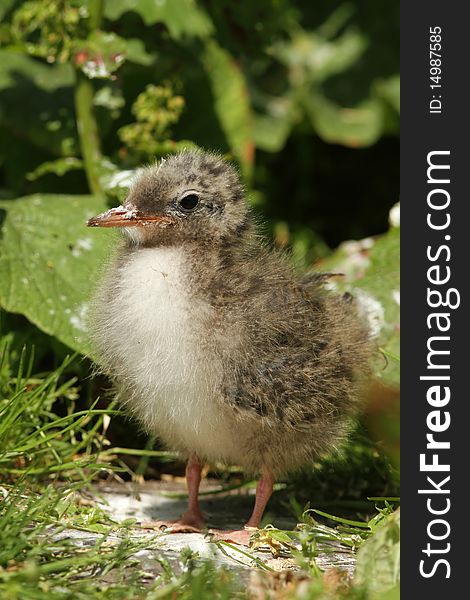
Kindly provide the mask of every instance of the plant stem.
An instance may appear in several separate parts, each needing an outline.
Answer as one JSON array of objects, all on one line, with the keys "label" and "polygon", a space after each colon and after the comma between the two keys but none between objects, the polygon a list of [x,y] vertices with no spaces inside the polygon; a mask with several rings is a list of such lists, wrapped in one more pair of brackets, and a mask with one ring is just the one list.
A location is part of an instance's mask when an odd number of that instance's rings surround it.
[{"label": "plant stem", "polygon": [[89,9],[89,16],[90,32],[101,27],[102,16],[103,12],[103,0],[90,0],[88,5]]},{"label": "plant stem", "polygon": [[[81,70],[77,67],[76,72],[76,79],[74,99],[80,145],[85,167],[86,174],[90,190],[95,195],[103,195],[103,191],[99,177],[99,170],[102,157],[98,128],[94,112],[93,105],[94,91],[92,82],[87,78]],[[89,31],[91,32],[99,28],[101,24],[103,8],[103,0],[89,0]]]},{"label": "plant stem", "polygon": [[103,192],[99,179],[99,168],[102,158],[98,129],[93,109],[93,100],[94,92],[92,83],[81,71],[77,70],[76,74],[75,97],[75,107],[80,144],[82,154],[87,178],[91,193],[102,196]]}]

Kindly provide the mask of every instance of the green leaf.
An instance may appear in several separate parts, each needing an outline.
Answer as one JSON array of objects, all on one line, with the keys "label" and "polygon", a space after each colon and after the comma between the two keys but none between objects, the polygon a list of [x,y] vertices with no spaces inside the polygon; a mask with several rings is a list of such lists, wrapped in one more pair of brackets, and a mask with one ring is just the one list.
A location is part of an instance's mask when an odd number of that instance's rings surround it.
[{"label": "green leaf", "polygon": [[299,119],[299,110],[289,96],[281,97],[271,96],[263,94],[258,103],[260,110],[255,112],[253,116],[253,135],[256,147],[269,152],[277,152],[282,149],[291,131],[292,126],[295,121]]},{"label": "green leaf", "polygon": [[[286,101],[289,97],[306,117],[317,134],[326,142],[353,147],[361,147],[373,145],[385,132],[393,134],[397,131],[397,112],[399,108],[399,84],[398,75],[385,79],[376,77],[375,68],[365,69],[365,64],[380,62],[380,56],[374,50],[375,46],[356,9],[350,4],[344,4],[332,12],[324,23],[311,32],[298,27],[291,30],[290,36],[273,44],[272,54],[286,69],[291,90],[284,90],[280,99]],[[275,128],[278,138],[273,134],[268,138],[266,122],[257,124],[257,139],[261,128],[261,142],[269,151],[269,145],[282,144],[281,131],[278,123]],[[250,86],[256,88],[257,80],[252,83],[250,78]],[[268,69],[266,79],[270,81]]]},{"label": "green leaf", "polygon": [[379,337],[379,343],[389,354],[388,364],[384,370],[382,365],[381,376],[385,382],[399,387],[399,374],[400,362],[391,357],[400,355],[400,308],[399,304],[400,282],[399,275],[400,253],[400,228],[393,228],[386,234],[380,237],[371,249],[369,257],[370,262],[364,277],[356,282],[354,288],[363,290],[368,298],[372,298],[382,306],[384,319]]},{"label": "green leaf", "polygon": [[292,538],[284,531],[274,528],[267,526],[263,531],[270,537],[284,544],[288,545],[292,544]]},{"label": "green leaf", "polygon": [[86,319],[95,279],[108,254],[109,243],[114,234],[95,235],[85,227],[86,220],[107,208],[103,200],[91,196],[49,195],[43,194],[0,203],[0,208],[7,210],[0,242],[0,304],[5,310],[23,315],[45,332],[56,337],[70,347],[83,353],[88,352],[86,328]]},{"label": "green leaf", "polygon": [[358,30],[350,28],[341,35],[332,41],[317,32],[298,31],[289,42],[284,42],[275,47],[275,54],[281,62],[290,68],[292,80],[302,78],[319,83],[336,74],[344,72],[356,63],[363,53],[367,45],[366,39]]},{"label": "green leaf", "polygon": [[269,152],[278,152],[283,148],[291,129],[291,122],[286,118],[276,118],[272,116],[259,114],[254,117],[254,128],[253,133],[256,146],[262,150]]},{"label": "green leaf", "polygon": [[66,157],[64,158],[60,158],[54,161],[47,161],[41,164],[31,172],[26,175],[26,177],[29,181],[33,181],[46,174],[54,174],[58,176],[63,176],[71,170],[82,169],[83,167],[83,161],[75,157]]},{"label": "green leaf", "polygon": [[153,25],[160,22],[165,24],[172,38],[179,39],[185,36],[206,37],[213,31],[213,24],[203,9],[193,0],[157,0],[114,0],[105,4],[105,16],[114,21],[127,11],[133,11],[139,14],[146,25]]},{"label": "green leaf", "polygon": [[214,108],[219,120],[222,129],[235,156],[242,166],[246,175],[250,174],[253,161],[253,153],[254,149],[252,137],[250,103],[245,79],[241,70],[232,56],[212,40],[207,43],[203,58],[203,63],[209,79],[211,88],[214,98]]},{"label": "green leaf", "polygon": [[62,87],[71,86],[74,81],[73,69],[69,65],[63,64],[47,65],[24,54],[6,49],[0,49],[0,91],[18,84],[19,80],[26,78],[39,88],[45,91],[52,92]]},{"label": "green leaf", "polygon": [[156,53],[148,53],[145,48],[145,45],[142,40],[136,38],[126,39],[127,55],[127,60],[136,64],[147,66],[152,65],[155,61],[156,57]]},{"label": "green leaf", "polygon": [[396,75],[384,80],[382,80],[377,82],[376,87],[376,91],[378,96],[384,98],[395,110],[398,114],[400,111],[400,79],[398,75]]},{"label": "green leaf", "polygon": [[379,139],[382,133],[383,117],[381,103],[376,99],[369,99],[356,106],[348,107],[342,107],[316,92],[312,92],[305,106],[313,127],[320,137],[327,142],[345,145],[352,147],[360,147],[372,145]]},{"label": "green leaf", "polygon": [[386,384],[398,387],[400,379],[399,362],[396,358],[400,353],[400,315],[399,296],[400,284],[399,273],[400,251],[400,227],[393,227],[389,232],[375,239],[370,238],[357,242],[347,242],[342,244],[333,256],[322,264],[322,270],[343,273],[344,277],[333,284],[341,291],[349,291],[358,301],[377,336],[378,346],[384,349],[387,355],[386,362],[380,356],[376,365],[376,375]]},{"label": "green leaf", "polygon": [[355,574],[355,584],[363,588],[366,592],[368,600],[378,600],[399,598],[395,594],[400,578],[400,512],[398,508],[387,520],[359,549]]}]

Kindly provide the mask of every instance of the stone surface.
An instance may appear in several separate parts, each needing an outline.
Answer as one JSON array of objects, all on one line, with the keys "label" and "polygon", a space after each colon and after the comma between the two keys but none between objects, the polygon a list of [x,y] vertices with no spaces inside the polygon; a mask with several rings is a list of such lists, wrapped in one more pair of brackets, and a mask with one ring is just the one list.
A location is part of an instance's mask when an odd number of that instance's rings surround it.
[{"label": "stone surface", "polygon": [[[144,571],[156,574],[162,570],[158,557],[163,555],[176,570],[181,569],[180,552],[187,547],[197,553],[200,560],[209,559],[226,568],[239,570],[248,574],[250,569],[263,568],[263,564],[274,570],[297,569],[295,561],[287,555],[275,557],[268,547],[254,550],[243,547],[233,547],[214,543],[209,536],[203,533],[171,533],[152,528],[152,522],[176,519],[184,510],[186,505],[184,480],[178,478],[171,482],[154,482],[138,485],[131,483],[103,484],[95,488],[95,499],[106,513],[114,520],[121,521],[131,518],[136,519],[136,527],[132,530],[135,535],[149,541],[149,549],[144,549],[135,555]],[[204,480],[202,487],[201,507],[208,519],[208,527],[227,530],[240,528],[250,512],[255,490],[240,490],[215,494],[206,494],[221,488],[220,482]],[[355,553],[336,544],[324,543],[318,546],[319,554],[316,560],[318,566],[324,570],[334,567],[352,573],[355,563]],[[281,529],[294,529],[295,520],[284,515],[268,513],[268,522]],[[81,544],[92,544],[100,536],[76,531],[72,535]]]}]

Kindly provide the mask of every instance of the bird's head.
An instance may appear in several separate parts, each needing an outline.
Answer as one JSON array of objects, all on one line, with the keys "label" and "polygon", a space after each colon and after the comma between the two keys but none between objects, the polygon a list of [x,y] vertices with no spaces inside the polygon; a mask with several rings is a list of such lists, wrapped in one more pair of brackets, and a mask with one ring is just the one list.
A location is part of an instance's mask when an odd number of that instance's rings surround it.
[{"label": "bird's head", "polygon": [[244,190],[236,171],[230,164],[214,154],[190,150],[171,156],[154,166],[147,167],[133,185],[127,198],[123,205],[109,210],[89,220],[86,224],[91,227],[121,227],[131,244],[146,246],[172,245],[186,240],[216,243],[222,240],[238,236],[250,226],[248,210],[244,197]]}]

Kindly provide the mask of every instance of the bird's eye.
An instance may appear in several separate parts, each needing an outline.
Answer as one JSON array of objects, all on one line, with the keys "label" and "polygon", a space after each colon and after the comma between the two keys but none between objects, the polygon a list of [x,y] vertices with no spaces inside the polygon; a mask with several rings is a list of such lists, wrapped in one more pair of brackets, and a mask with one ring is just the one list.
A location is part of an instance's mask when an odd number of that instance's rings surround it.
[{"label": "bird's eye", "polygon": [[194,193],[190,193],[183,197],[179,202],[180,206],[184,209],[187,210],[191,210],[195,208],[198,204],[199,202],[199,197],[198,195]]}]

